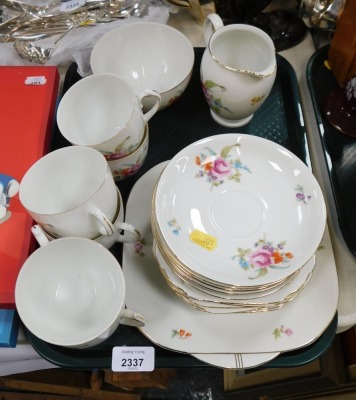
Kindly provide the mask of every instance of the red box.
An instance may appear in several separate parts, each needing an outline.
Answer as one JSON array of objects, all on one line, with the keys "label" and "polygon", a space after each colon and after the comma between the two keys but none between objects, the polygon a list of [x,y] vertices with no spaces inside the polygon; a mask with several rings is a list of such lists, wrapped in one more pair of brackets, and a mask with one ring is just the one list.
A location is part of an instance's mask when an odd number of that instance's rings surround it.
[{"label": "red box", "polygon": [[51,143],[56,105],[58,95],[59,81],[58,69],[53,66],[0,66],[0,191],[0,308],[15,308],[14,290],[18,273],[25,260],[35,247],[35,243],[30,230],[33,223],[32,219],[19,201],[18,188],[22,178],[31,165],[49,151]]}]

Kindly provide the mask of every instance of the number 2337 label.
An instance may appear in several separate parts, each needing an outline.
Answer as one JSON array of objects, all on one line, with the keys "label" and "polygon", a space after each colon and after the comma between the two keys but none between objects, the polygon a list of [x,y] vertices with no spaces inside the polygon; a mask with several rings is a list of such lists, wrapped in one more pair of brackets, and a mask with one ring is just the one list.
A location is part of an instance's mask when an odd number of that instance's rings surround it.
[{"label": "number 2337 label", "polygon": [[112,370],[115,372],[119,372],[150,371],[154,371],[154,358],[155,356],[153,347],[133,347],[123,346],[121,347],[114,347],[112,353]]}]

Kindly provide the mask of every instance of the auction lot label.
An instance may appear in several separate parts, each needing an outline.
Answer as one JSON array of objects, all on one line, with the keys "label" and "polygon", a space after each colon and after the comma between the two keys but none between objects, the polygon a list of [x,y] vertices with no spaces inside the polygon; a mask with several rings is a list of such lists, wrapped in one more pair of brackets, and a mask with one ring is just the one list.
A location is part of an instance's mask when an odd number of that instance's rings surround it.
[{"label": "auction lot label", "polygon": [[153,347],[137,347],[121,346],[117,346],[113,348],[112,355],[112,371],[117,372],[125,372],[148,371],[153,371],[155,362],[155,352]]}]

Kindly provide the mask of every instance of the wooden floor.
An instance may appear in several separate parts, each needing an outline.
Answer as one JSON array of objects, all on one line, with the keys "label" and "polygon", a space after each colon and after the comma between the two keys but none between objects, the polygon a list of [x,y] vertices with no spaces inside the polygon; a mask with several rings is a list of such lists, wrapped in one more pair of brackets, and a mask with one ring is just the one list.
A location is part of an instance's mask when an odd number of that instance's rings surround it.
[{"label": "wooden floor", "polygon": [[11,375],[0,378],[0,400],[26,400],[24,399],[49,400],[96,399],[105,400],[140,400],[142,388],[149,387],[154,387],[164,389],[168,387],[170,378],[174,376],[174,370],[166,369],[161,369],[148,373],[114,373],[109,370],[87,371],[74,371],[54,368],[50,370],[44,370],[21,374]]}]

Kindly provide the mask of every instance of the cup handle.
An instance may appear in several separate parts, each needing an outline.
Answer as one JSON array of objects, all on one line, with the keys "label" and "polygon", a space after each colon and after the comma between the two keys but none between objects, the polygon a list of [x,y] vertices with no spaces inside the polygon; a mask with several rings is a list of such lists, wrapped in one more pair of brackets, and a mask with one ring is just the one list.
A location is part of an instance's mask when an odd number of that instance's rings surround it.
[{"label": "cup handle", "polygon": [[95,219],[98,225],[100,233],[103,235],[112,235],[115,233],[115,229],[113,225],[109,219],[101,210],[97,209],[94,209],[90,211],[90,215]]},{"label": "cup handle", "polygon": [[224,25],[222,20],[220,16],[217,14],[211,13],[213,14],[208,14],[204,21],[203,27],[205,44],[208,46],[210,39],[214,32],[223,27]]},{"label": "cup handle", "polygon": [[[115,232],[117,242],[128,243],[135,243],[141,239],[141,235],[139,231],[132,225],[128,223],[125,222],[115,223],[116,230],[116,234]],[[124,230],[124,231],[129,233],[130,235],[129,236],[125,235],[123,235],[118,232],[120,230]]]},{"label": "cup handle", "polygon": [[42,247],[49,243],[50,241],[44,232],[40,225],[34,225],[31,229],[32,232],[40,247]]},{"label": "cup handle", "polygon": [[120,323],[124,325],[134,326],[136,327],[140,327],[144,326],[146,322],[146,318],[141,314],[135,311],[128,309],[123,309],[120,314]]},{"label": "cup handle", "polygon": [[140,100],[141,107],[143,107],[142,102],[143,97],[152,96],[156,98],[156,100],[152,107],[145,113],[144,112],[143,117],[146,123],[153,117],[158,110],[160,106],[161,102],[161,97],[159,93],[153,90],[146,90],[142,92],[138,95],[139,102]]}]

